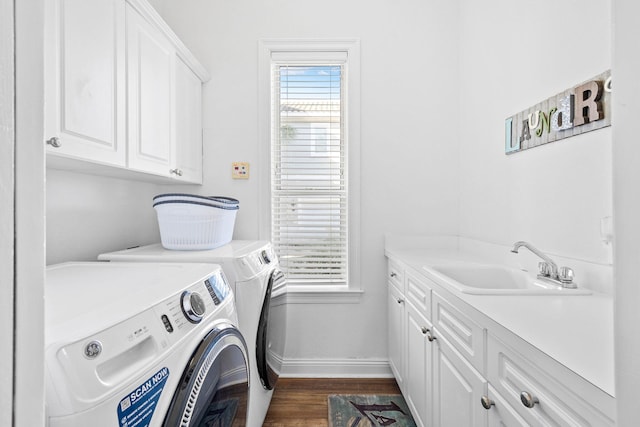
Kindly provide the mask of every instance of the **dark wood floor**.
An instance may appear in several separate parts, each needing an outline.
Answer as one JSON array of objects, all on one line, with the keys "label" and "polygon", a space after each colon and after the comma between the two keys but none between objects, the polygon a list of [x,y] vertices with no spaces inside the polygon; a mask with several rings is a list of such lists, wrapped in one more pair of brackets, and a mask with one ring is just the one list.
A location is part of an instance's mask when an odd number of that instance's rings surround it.
[{"label": "dark wood floor", "polygon": [[328,410],[327,397],[331,394],[400,394],[400,391],[394,379],[351,379],[339,378],[335,379],[301,378],[280,378],[275,389],[270,406],[263,427],[328,427]]}]

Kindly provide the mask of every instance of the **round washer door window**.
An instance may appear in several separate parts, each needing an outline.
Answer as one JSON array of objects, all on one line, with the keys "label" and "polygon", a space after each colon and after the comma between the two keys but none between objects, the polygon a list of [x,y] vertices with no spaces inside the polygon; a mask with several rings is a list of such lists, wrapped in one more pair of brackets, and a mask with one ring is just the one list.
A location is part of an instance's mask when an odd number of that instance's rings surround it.
[{"label": "round washer door window", "polygon": [[244,426],[246,422],[249,387],[249,370],[246,345],[241,334],[233,325],[219,325],[206,336],[194,352],[183,373],[162,426],[164,427],[187,426],[191,427],[220,426]]}]

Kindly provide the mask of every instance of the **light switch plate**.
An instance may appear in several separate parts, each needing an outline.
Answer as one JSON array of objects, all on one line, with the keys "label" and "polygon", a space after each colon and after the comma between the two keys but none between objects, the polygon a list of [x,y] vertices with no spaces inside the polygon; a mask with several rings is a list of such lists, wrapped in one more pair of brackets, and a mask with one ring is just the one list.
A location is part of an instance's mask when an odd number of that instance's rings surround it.
[{"label": "light switch plate", "polygon": [[247,162],[232,162],[232,178],[235,179],[249,179],[249,163]]}]

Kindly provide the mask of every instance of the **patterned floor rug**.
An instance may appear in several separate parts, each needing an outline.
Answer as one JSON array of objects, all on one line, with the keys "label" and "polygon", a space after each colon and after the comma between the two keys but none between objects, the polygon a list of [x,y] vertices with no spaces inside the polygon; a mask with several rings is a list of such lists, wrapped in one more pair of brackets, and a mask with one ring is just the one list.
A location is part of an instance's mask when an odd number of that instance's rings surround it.
[{"label": "patterned floor rug", "polygon": [[405,401],[401,395],[330,395],[328,398],[329,416],[329,427],[415,427],[416,425],[412,417]]}]

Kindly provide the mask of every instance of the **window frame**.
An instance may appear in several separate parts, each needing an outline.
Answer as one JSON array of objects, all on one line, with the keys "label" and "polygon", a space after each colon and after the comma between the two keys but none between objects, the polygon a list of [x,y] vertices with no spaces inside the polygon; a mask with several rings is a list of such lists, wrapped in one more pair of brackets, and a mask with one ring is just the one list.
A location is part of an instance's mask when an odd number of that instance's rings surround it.
[{"label": "window frame", "polygon": [[296,303],[359,303],[362,294],[360,252],[360,48],[358,39],[330,40],[259,40],[258,94],[259,136],[259,231],[261,239],[270,240],[271,236],[271,148],[272,100],[271,73],[273,63],[291,62],[315,64],[325,62],[329,59],[341,57],[344,64],[344,92],[343,96],[346,106],[344,117],[348,179],[347,183],[348,205],[348,279],[346,285],[323,284],[323,283],[302,285],[293,283],[288,284],[285,302]]}]

